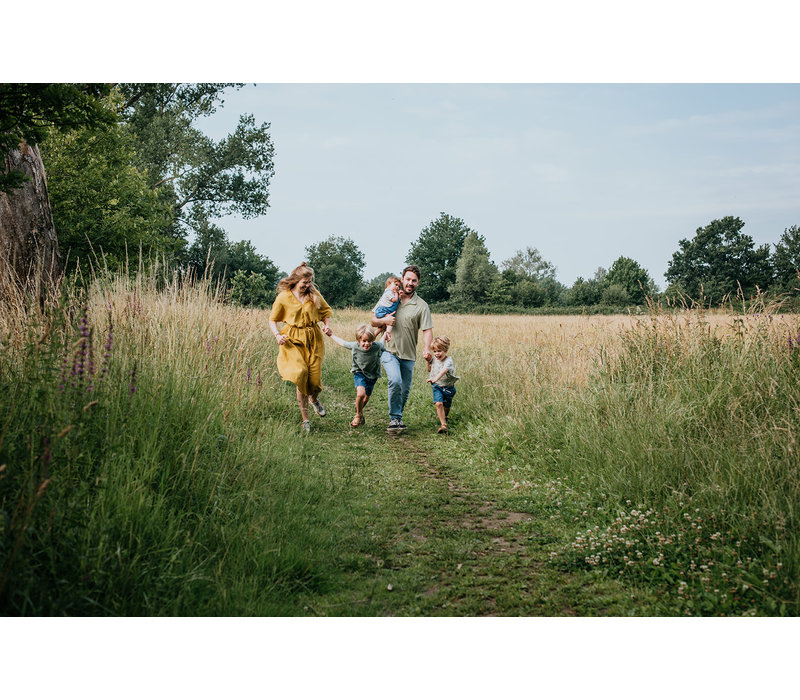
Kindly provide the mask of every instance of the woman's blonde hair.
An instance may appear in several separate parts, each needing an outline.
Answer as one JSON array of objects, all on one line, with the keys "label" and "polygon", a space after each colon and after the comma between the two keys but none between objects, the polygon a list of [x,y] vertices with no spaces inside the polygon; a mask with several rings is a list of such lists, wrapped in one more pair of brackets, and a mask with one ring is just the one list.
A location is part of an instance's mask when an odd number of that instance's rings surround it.
[{"label": "woman's blonde hair", "polygon": [[307,279],[311,279],[310,295],[315,306],[320,307],[320,292],[314,281],[314,270],[304,261],[290,273],[290,274],[279,281],[277,285],[277,291],[280,292],[292,290],[300,281]]}]

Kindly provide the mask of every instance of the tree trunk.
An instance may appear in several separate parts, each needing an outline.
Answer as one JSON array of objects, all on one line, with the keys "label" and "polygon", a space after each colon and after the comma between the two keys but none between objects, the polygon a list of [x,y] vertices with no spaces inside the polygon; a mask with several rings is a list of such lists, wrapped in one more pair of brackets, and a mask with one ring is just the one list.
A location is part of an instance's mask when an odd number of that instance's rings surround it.
[{"label": "tree trunk", "polygon": [[18,148],[10,151],[3,158],[4,172],[17,171],[22,172],[30,178],[20,187],[8,194],[0,193],[0,291],[12,282],[18,289],[26,289],[42,297],[59,277],[62,264],[56,233],[54,227],[43,162],[38,147],[22,142]]}]

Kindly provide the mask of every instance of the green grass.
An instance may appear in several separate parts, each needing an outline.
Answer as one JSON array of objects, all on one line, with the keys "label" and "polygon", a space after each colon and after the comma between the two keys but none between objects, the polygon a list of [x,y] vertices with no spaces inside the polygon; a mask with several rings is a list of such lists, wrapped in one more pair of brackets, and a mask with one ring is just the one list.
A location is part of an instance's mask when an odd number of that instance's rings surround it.
[{"label": "green grass", "polygon": [[[312,434],[302,434],[293,389],[277,377],[266,313],[221,306],[207,289],[142,275],[136,280],[100,278],[85,297],[65,297],[45,314],[16,307],[3,335],[0,369],[0,608],[5,615],[475,616],[480,615],[794,615],[798,614],[797,461],[799,354],[789,351],[765,317],[720,340],[702,324],[682,326],[665,316],[641,322],[619,339],[619,352],[602,360],[589,380],[568,387],[557,381],[545,348],[491,345],[491,352],[467,339],[466,325],[449,330],[461,379],[448,435],[441,436],[420,362],[404,420],[411,427],[402,436],[387,436],[386,382],[378,382],[362,428],[351,430],[353,390],[348,352],[330,344],[324,367],[326,419],[314,418]],[[333,327],[347,328],[359,314],[340,311]],[[91,374],[82,338],[94,348]],[[84,357],[83,378],[69,374]],[[102,357],[111,332],[110,357]]]}]

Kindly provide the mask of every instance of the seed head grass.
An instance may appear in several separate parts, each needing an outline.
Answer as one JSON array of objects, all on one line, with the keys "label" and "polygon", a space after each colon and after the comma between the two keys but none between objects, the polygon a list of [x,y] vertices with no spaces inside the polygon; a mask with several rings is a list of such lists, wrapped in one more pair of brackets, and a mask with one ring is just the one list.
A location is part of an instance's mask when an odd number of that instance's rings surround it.
[{"label": "seed head grass", "polygon": [[[61,615],[306,615],[377,547],[363,526],[365,513],[379,510],[371,497],[377,484],[402,494],[412,470],[379,425],[385,414],[385,379],[367,409],[368,427],[358,432],[336,427],[336,417],[352,411],[351,354],[328,340],[323,373],[329,415],[304,437],[293,389],[277,376],[275,343],[268,326],[269,310],[232,307],[209,281],[186,279],[157,266],[136,271],[99,275],[81,286],[66,280],[58,292],[32,304],[21,297],[4,297],[0,331],[0,608],[6,614]],[[798,552],[800,319],[759,303],[724,313],[656,308],[646,316],[473,316],[434,314],[435,333],[448,336],[460,381],[447,436],[428,440],[410,434],[405,443],[461,484],[514,510],[550,520],[561,528],[545,565],[563,573],[589,572],[653,594],[652,613],[674,615],[798,615]],[[420,360],[409,400],[411,422],[436,421]],[[347,339],[366,318],[363,310],[335,311],[333,332]],[[379,521],[376,530],[392,537],[392,523]],[[372,454],[382,455],[379,469],[372,469]]]}]

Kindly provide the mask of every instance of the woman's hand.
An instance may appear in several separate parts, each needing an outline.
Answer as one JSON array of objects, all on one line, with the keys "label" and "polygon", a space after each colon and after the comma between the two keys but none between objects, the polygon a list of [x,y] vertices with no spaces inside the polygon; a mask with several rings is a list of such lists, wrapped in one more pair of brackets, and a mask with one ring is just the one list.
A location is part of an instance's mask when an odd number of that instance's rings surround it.
[{"label": "woman's hand", "polygon": [[333,333],[331,328],[328,326],[324,326],[322,330],[324,334],[330,337]]}]

